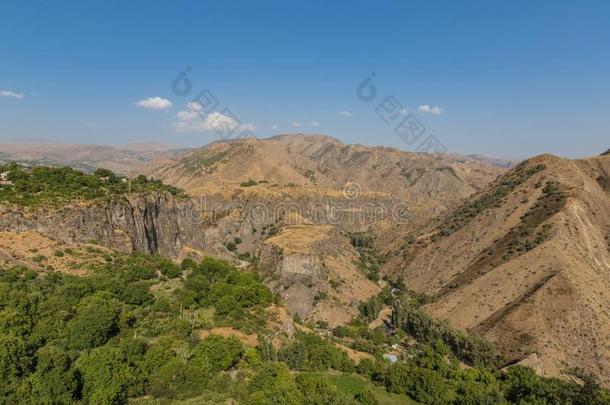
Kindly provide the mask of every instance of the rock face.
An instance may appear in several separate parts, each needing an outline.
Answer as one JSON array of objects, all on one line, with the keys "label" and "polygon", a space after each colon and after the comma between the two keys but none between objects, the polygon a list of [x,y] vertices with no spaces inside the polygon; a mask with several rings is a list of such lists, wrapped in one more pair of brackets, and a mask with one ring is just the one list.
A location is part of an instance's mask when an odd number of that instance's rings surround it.
[{"label": "rock face", "polygon": [[350,244],[347,238],[331,225],[315,225],[309,224],[289,226],[283,229],[280,235],[267,239],[261,248],[260,257],[260,267],[267,278],[269,285],[281,295],[291,313],[297,314],[304,320],[325,322],[331,327],[347,323],[357,315],[358,304],[378,293],[380,289],[377,285],[366,278],[362,272],[357,269],[358,253]]},{"label": "rock face", "polygon": [[82,243],[93,240],[112,248],[123,251],[138,251],[178,258],[191,249],[202,251],[209,250],[213,246],[207,242],[204,228],[198,219],[193,203],[189,201],[179,201],[166,193],[154,193],[149,195],[133,196],[108,202],[74,203],[57,209],[17,210],[7,207],[0,207],[0,231],[35,231],[52,239],[69,243]]}]

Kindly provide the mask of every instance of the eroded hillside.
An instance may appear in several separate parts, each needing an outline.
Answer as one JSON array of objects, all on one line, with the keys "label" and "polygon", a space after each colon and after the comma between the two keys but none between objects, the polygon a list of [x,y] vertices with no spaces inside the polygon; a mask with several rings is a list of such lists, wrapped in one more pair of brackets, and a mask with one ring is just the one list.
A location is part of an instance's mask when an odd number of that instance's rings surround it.
[{"label": "eroded hillside", "polygon": [[432,295],[435,299],[426,308],[431,315],[448,319],[453,326],[479,334],[495,342],[509,359],[531,365],[544,374],[557,375],[568,365],[581,367],[602,377],[606,383],[610,380],[610,254],[610,197],[608,183],[610,164],[610,156],[575,161],[544,155],[522,163],[452,211],[432,221],[423,229],[403,235],[387,252],[391,257],[383,270],[388,274],[404,277],[409,288]]},{"label": "eroded hillside", "polygon": [[323,198],[344,191],[353,196],[368,193],[387,198],[394,197],[406,202],[412,211],[429,213],[438,212],[478,190],[506,169],[487,159],[454,155],[431,155],[406,152],[391,148],[344,144],[334,138],[323,136],[301,135],[286,135],[265,139],[243,139],[234,141],[214,143],[173,160],[153,161],[148,169],[142,169],[144,173],[185,189],[193,196],[219,194],[229,197],[241,188],[248,187],[248,193],[260,193],[263,197],[287,191],[291,193],[305,193]]}]

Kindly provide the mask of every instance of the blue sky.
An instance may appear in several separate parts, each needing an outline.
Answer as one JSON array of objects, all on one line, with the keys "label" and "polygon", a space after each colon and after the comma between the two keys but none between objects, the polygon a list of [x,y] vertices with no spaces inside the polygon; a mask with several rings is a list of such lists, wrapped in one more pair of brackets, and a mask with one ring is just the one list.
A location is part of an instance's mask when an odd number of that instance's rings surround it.
[{"label": "blue sky", "polygon": [[[220,102],[212,117],[225,119],[224,107],[257,136],[296,132],[324,133],[350,143],[381,144],[412,150],[418,145],[406,145],[376,112],[376,107],[390,94],[404,106],[404,114],[412,114],[452,152],[519,158],[546,152],[572,157],[594,155],[610,147],[610,1],[462,1],[231,1],[20,1],[4,0],[0,6],[0,140],[35,138],[118,145],[138,141],[154,141],[187,146],[202,145],[218,138],[207,116],[196,116],[193,105],[186,106],[201,90],[209,89]],[[356,88],[371,72],[375,73],[376,100],[364,102],[356,97]],[[188,65],[192,91],[187,97],[172,93],[172,80]]]}]

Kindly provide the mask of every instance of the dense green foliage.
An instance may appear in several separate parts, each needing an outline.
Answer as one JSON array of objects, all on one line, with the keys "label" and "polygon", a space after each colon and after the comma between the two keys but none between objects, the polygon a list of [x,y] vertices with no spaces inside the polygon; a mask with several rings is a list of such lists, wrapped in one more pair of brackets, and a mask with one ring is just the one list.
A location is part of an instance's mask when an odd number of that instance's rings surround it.
[{"label": "dense green foliage", "polygon": [[391,365],[384,361],[363,359],[358,366],[358,371],[376,382],[384,385],[388,391],[407,395],[424,404],[487,404],[491,405],[512,403],[521,404],[610,404],[610,395],[604,390],[589,376],[582,374],[576,374],[586,382],[581,385],[575,382],[536,376],[532,370],[521,366],[514,366],[503,372],[479,366],[469,368],[461,367],[457,358],[451,355],[449,348],[438,340],[431,345],[418,344],[409,349],[404,360]]},{"label": "dense green foliage", "polygon": [[278,359],[286,363],[290,368],[295,370],[316,371],[322,371],[331,369],[348,372],[354,371],[355,365],[353,361],[349,359],[346,353],[328,341],[313,333],[305,334],[299,332],[294,340],[280,349],[277,356]]},{"label": "dense green foliage", "polygon": [[[179,265],[158,256],[113,253],[83,268],[89,275],[80,277],[53,272],[38,274],[25,268],[0,269],[0,403],[87,404],[120,404],[128,402],[153,404],[184,400],[194,403],[225,403],[229,400],[245,404],[376,404],[411,403],[411,398],[423,404],[481,404],[524,403],[609,404],[608,394],[588,374],[574,373],[584,384],[537,377],[529,368],[512,367],[506,372],[498,372],[492,348],[483,342],[452,330],[446,325],[425,317],[418,307],[420,299],[403,299],[396,319],[405,329],[389,337],[382,328],[371,330],[361,320],[337,329],[333,338],[323,337],[314,332],[296,332],[292,338],[275,334],[268,329],[268,307],[274,302],[274,296],[253,273],[239,271],[224,261],[208,258],[200,262],[187,259]],[[236,337],[219,335],[205,330],[219,326],[230,326],[245,333],[256,332],[259,341],[256,347],[247,346]],[[332,339],[353,342],[356,348],[374,354],[356,364]],[[396,343],[402,343],[398,361],[393,365],[381,356]],[[362,306],[364,315],[371,317],[379,307],[372,301]],[[386,293],[378,298],[383,302],[394,298]],[[408,341],[405,331],[417,338],[418,342]],[[473,366],[467,368],[460,365],[460,359]]]},{"label": "dense green foliage", "polygon": [[359,253],[358,269],[364,273],[370,280],[377,282],[380,278],[379,271],[384,262],[383,258],[380,257],[374,247],[372,234],[368,232],[353,232],[348,234],[351,244]]},{"label": "dense green foliage", "polygon": [[[500,371],[504,362],[496,353],[493,346],[481,338],[454,330],[445,322],[431,318],[420,307],[430,299],[417,294],[405,293],[395,290],[394,294],[383,293],[361,304],[361,318],[350,324],[333,329],[335,339],[355,349],[373,354],[375,359],[364,359],[357,366],[357,371],[391,392],[405,394],[422,403],[429,404],[502,404],[506,403],[533,404],[610,404],[609,392],[601,389],[593,377],[579,370],[566,370],[569,374],[575,377],[575,381],[568,381],[536,376],[532,370],[521,366],[508,368],[506,372]],[[387,335],[381,327],[371,330],[366,326],[374,313],[382,306],[382,302],[392,305],[394,310],[391,322],[397,327],[393,334]],[[381,357],[384,352],[397,352],[398,361],[393,365]],[[395,350],[397,342],[401,348],[399,352]],[[583,381],[584,385],[574,382]]]},{"label": "dense green foliage", "polygon": [[361,318],[366,322],[370,322],[374,320],[378,317],[380,312],[383,307],[392,303],[392,298],[389,289],[385,288],[382,292],[372,297],[366,301],[361,302],[358,307]]},{"label": "dense green foliage", "polygon": [[431,344],[437,341],[441,341],[448,346],[456,357],[467,364],[484,366],[492,368],[498,366],[501,362],[496,353],[493,347],[490,343],[479,337],[454,330],[445,322],[434,319],[415,306],[408,304],[397,307],[397,320],[400,327],[419,342]]},{"label": "dense green foliage", "polygon": [[139,176],[133,180],[117,176],[107,169],[97,169],[94,174],[88,175],[68,167],[39,167],[27,168],[14,163],[6,165],[0,165],[0,173],[6,173],[7,180],[12,184],[0,185],[0,202],[5,202],[25,206],[60,205],[68,201],[79,199],[84,200],[92,200],[124,196],[131,193],[142,193],[154,191],[164,191],[178,197],[186,197],[183,191],[175,187],[165,185],[159,180],[150,181],[144,176]]},{"label": "dense green foliage", "polygon": [[[99,404],[122,403],[131,397],[147,394],[157,397],[176,398],[200,395],[216,374],[236,368],[238,363],[256,359],[253,355],[248,356],[240,340],[211,335],[202,340],[198,340],[198,331],[207,325],[197,315],[202,311],[212,311],[211,326],[229,324],[235,327],[263,328],[265,323],[255,316],[273,301],[273,295],[253,274],[240,272],[223,261],[206,259],[200,263],[185,261],[181,267],[159,256],[114,254],[106,256],[106,264],[91,264],[88,269],[91,274],[85,278],[56,273],[39,275],[25,268],[0,270],[0,403],[73,403],[82,402]],[[203,280],[206,288],[200,288],[195,284]]]}]

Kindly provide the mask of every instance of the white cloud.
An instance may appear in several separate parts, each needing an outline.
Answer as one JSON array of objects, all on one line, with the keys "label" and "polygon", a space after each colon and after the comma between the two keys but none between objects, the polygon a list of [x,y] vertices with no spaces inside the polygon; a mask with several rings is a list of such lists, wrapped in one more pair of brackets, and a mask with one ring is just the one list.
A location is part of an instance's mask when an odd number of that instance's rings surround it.
[{"label": "white cloud", "polygon": [[200,103],[192,101],[193,102],[188,102],[186,105],[187,109],[194,111],[200,111],[204,108],[203,107]]},{"label": "white cloud", "polygon": [[352,116],[352,113],[350,111],[342,110],[343,111],[339,111],[337,114],[341,116],[350,117]]},{"label": "white cloud", "polygon": [[407,115],[409,114],[409,110],[406,108],[402,108],[400,112],[401,115]]},{"label": "white cloud", "polygon": [[7,90],[1,90],[0,92],[0,96],[5,97],[10,97],[19,99],[23,99],[25,94]]},{"label": "white cloud", "polygon": [[194,102],[190,102],[186,104],[186,109],[178,112],[176,116],[177,120],[174,124],[174,129],[179,132],[193,132],[214,131],[231,132],[237,130],[244,131],[246,130],[253,131],[257,128],[252,124],[247,123],[243,124],[239,123],[234,117],[217,112],[213,112],[206,115],[201,104]]},{"label": "white cloud", "polygon": [[299,122],[293,122],[292,125],[294,127],[300,127],[303,125]]},{"label": "white cloud", "polygon": [[273,124],[271,127],[272,130],[278,130],[279,128],[280,127],[276,124]]},{"label": "white cloud", "polygon": [[319,127],[320,125],[317,121],[313,121],[309,123],[308,122],[307,126],[314,127]]},{"label": "white cloud", "polygon": [[418,111],[424,113],[428,113],[434,115],[439,115],[443,112],[442,108],[438,106],[421,105],[418,107]]},{"label": "white cloud", "polygon": [[140,100],[135,103],[138,106],[149,109],[158,110],[162,110],[167,109],[172,107],[173,105],[171,101],[167,99],[159,97],[153,97],[149,98]]}]

